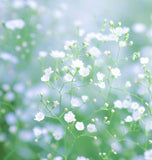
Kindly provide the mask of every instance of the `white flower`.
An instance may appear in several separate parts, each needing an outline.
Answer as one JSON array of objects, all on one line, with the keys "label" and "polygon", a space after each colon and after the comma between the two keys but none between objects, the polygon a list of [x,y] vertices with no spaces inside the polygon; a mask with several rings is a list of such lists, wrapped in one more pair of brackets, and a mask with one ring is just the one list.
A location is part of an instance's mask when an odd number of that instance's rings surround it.
[{"label": "white flower", "polygon": [[54,71],[53,72],[51,67],[47,68],[44,70],[44,72],[47,76],[48,75],[52,74]]},{"label": "white flower", "polygon": [[70,111],[64,115],[64,120],[68,123],[72,123],[70,122],[76,121],[75,116],[72,111]]},{"label": "white flower", "polygon": [[45,82],[49,81],[50,77],[50,75],[44,75],[41,77],[41,81]]},{"label": "white flower", "polygon": [[119,43],[119,47],[122,48],[126,46],[128,44],[124,41],[120,41]]},{"label": "white flower", "polygon": [[118,36],[123,36],[121,35],[125,34],[129,32],[129,28],[125,27],[124,28],[120,27],[117,27],[117,28],[110,30],[110,31]]},{"label": "white flower", "polygon": [[73,76],[71,74],[67,74],[64,76],[64,80],[67,82],[71,82],[73,80]]},{"label": "white flower", "polygon": [[35,136],[38,137],[42,134],[42,129],[39,127],[34,127],[33,130]]},{"label": "white flower", "polygon": [[134,24],[132,28],[134,32],[139,33],[143,33],[146,29],[146,28],[145,24],[141,23],[138,23]]},{"label": "white flower", "polygon": [[125,122],[132,122],[133,120],[134,119],[130,116],[128,116],[125,118]]},{"label": "white flower", "polygon": [[152,160],[152,149],[145,151],[144,154],[144,160]]},{"label": "white flower", "polygon": [[90,159],[83,157],[85,156],[79,156],[75,159],[78,160],[88,160]]},{"label": "white flower", "polygon": [[43,51],[40,51],[39,53],[39,57],[43,57],[43,58],[47,56],[47,52]]},{"label": "white flower", "polygon": [[86,95],[82,95],[81,97],[84,103],[88,100],[88,96]]},{"label": "white flower", "polygon": [[64,58],[65,57],[65,53],[64,52],[55,50],[56,51],[52,51],[50,54],[50,56],[54,57],[55,58]]},{"label": "white flower", "polygon": [[134,111],[132,116],[134,121],[136,121],[140,119],[141,119],[141,115],[138,111]]},{"label": "white flower", "polygon": [[142,106],[138,108],[138,112],[141,114],[143,114],[145,112],[145,108]]},{"label": "white flower", "polygon": [[141,57],[140,59],[140,63],[144,65],[144,64],[148,64],[149,62],[149,58],[147,57]]},{"label": "white flower", "polygon": [[5,22],[6,28],[13,30],[18,29],[22,29],[25,25],[24,21],[21,19],[16,19],[14,20],[7,21],[6,24]]},{"label": "white flower", "polygon": [[39,112],[35,115],[35,119],[34,120],[38,121],[42,121],[45,117],[45,116],[43,112]]},{"label": "white flower", "polygon": [[85,30],[83,29],[79,29],[79,35],[80,37],[84,35],[85,34]]},{"label": "white flower", "polygon": [[105,82],[101,82],[97,83],[98,86],[103,89],[105,88]]},{"label": "white flower", "polygon": [[93,56],[97,58],[101,55],[101,53],[99,49],[95,47],[93,47],[89,49],[88,52]]},{"label": "white flower", "polygon": [[98,72],[97,75],[98,82],[99,81],[103,81],[103,80],[105,76],[103,73]]},{"label": "white flower", "polygon": [[8,53],[1,53],[0,56],[0,58],[4,59],[3,60],[11,62],[15,64],[19,62],[18,61],[17,57],[14,56]]},{"label": "white flower", "polygon": [[45,74],[41,77],[41,81],[47,82],[48,80],[49,82],[50,76],[54,71],[53,72],[51,67],[48,68],[47,67],[44,71]]},{"label": "white flower", "polygon": [[78,107],[81,106],[82,103],[81,102],[78,98],[72,97],[71,101],[71,105],[74,107]]},{"label": "white flower", "polygon": [[122,103],[120,100],[116,100],[114,103],[114,107],[119,108],[119,109],[123,108]]},{"label": "white flower", "polygon": [[53,160],[62,160],[64,159],[60,156],[57,156],[56,158],[55,156]]},{"label": "white flower", "polygon": [[90,72],[89,68],[81,67],[79,71],[79,74],[83,77],[87,77],[88,76]]},{"label": "white flower", "polygon": [[128,100],[124,100],[123,103],[123,107],[125,108],[129,108],[131,104],[132,103]]},{"label": "white flower", "polygon": [[93,133],[91,132],[96,132],[97,130],[95,125],[93,124],[88,124],[87,127],[88,132]]},{"label": "white flower", "polygon": [[131,87],[131,82],[129,81],[128,80],[125,84],[126,89],[127,88]]},{"label": "white flower", "polygon": [[72,67],[75,68],[82,68],[83,66],[83,62],[81,60],[77,59],[75,60],[73,60],[72,63]]},{"label": "white flower", "polygon": [[53,131],[53,135],[55,140],[61,140],[63,137],[64,132],[63,131],[61,128],[59,128]]},{"label": "white flower", "polygon": [[82,122],[76,122],[75,127],[78,131],[80,131],[84,130],[84,123]]},{"label": "white flower", "polygon": [[78,43],[77,42],[76,40],[71,40],[73,41],[66,41],[64,47],[65,50],[67,50],[71,47],[75,47],[73,46]]},{"label": "white flower", "polygon": [[139,104],[136,102],[132,102],[131,107],[134,111],[135,110],[139,108]]},{"label": "white flower", "polygon": [[111,69],[111,71],[112,75],[116,78],[120,76],[121,76],[121,74],[119,68],[115,68]]}]

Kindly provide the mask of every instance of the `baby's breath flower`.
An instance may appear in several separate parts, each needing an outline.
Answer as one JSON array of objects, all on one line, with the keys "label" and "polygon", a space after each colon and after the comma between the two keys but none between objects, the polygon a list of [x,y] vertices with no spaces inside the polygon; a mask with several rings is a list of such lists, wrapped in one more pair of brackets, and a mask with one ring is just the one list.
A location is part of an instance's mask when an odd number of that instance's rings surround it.
[{"label": "baby's breath flower", "polygon": [[141,57],[140,59],[140,63],[144,65],[149,63],[149,58],[147,57]]},{"label": "baby's breath flower", "polygon": [[7,26],[5,27],[11,30],[20,29],[21,29],[25,26],[25,22],[21,19],[16,19],[14,20],[7,21],[5,24]]},{"label": "baby's breath flower", "polygon": [[64,80],[67,82],[71,82],[73,80],[73,76],[72,75],[67,73],[64,77]]},{"label": "baby's breath flower", "polygon": [[131,87],[131,82],[129,81],[128,80],[125,84],[126,89],[127,88]]},{"label": "baby's breath flower", "polygon": [[82,122],[76,122],[75,127],[78,131],[80,131],[84,130],[85,126],[84,128],[84,123]]},{"label": "baby's breath flower", "polygon": [[121,48],[126,47],[126,45],[127,45],[125,41],[120,41],[119,44],[120,49]]},{"label": "baby's breath flower", "polygon": [[114,103],[114,107],[117,108],[121,109],[122,107],[123,109],[122,102],[120,100],[116,100]]},{"label": "baby's breath flower", "polygon": [[93,133],[91,132],[96,132],[97,130],[95,125],[90,123],[90,124],[87,125],[87,128],[88,132]]},{"label": "baby's breath flower", "polygon": [[88,96],[86,95],[82,95],[81,97],[84,103],[88,100]]},{"label": "baby's breath flower", "polygon": [[75,116],[72,111],[70,111],[64,115],[64,120],[68,123],[72,123],[70,122],[76,121]]},{"label": "baby's breath flower", "polygon": [[105,76],[103,73],[98,72],[97,75],[98,82],[99,81],[103,81],[103,80]]},{"label": "baby's breath flower", "polygon": [[103,89],[105,88],[105,82],[101,82],[97,83],[98,86]]},{"label": "baby's breath flower", "polygon": [[79,71],[79,74],[83,77],[87,77],[88,76],[90,72],[89,68],[81,67]]},{"label": "baby's breath flower", "polygon": [[119,68],[112,68],[111,70],[111,74],[116,78],[120,76],[121,76],[121,74]]},{"label": "baby's breath flower", "polygon": [[51,56],[54,58],[64,58],[65,57],[65,53],[61,51],[60,51],[55,50],[51,52],[50,55]]},{"label": "baby's breath flower", "polygon": [[84,64],[83,63],[81,60],[77,59],[75,60],[73,60],[72,63],[72,67],[75,68],[82,68]]},{"label": "baby's breath flower", "polygon": [[84,156],[79,156],[75,159],[78,160],[89,160],[89,158],[85,158]]},{"label": "baby's breath flower", "polygon": [[75,40],[71,40],[73,41],[66,41],[64,47],[65,50],[69,50],[71,46],[72,47],[75,47],[75,44],[77,44],[77,41]]},{"label": "baby's breath flower", "polygon": [[39,112],[35,115],[35,119],[34,120],[38,121],[42,121],[45,117],[45,116],[43,112]]},{"label": "baby's breath flower", "polygon": [[133,31],[137,33],[143,33],[146,29],[146,28],[145,24],[141,23],[135,23],[132,27]]},{"label": "baby's breath flower", "polygon": [[93,47],[89,49],[88,52],[93,56],[97,58],[101,55],[101,53],[99,49],[95,47]]},{"label": "baby's breath flower", "polygon": [[139,104],[136,102],[132,102],[131,107],[134,111],[135,110],[139,108]]},{"label": "baby's breath flower", "polygon": [[125,118],[125,122],[132,122],[133,120],[132,116],[128,116]]},{"label": "baby's breath flower", "polygon": [[39,51],[39,57],[43,57],[43,58],[47,56],[47,52],[45,51]]},{"label": "baby's breath flower", "polygon": [[82,103],[81,103],[80,99],[73,97],[72,97],[71,101],[71,105],[74,107],[80,107]]},{"label": "baby's breath flower", "polygon": [[152,149],[145,151],[144,154],[144,159],[147,160],[151,160],[152,158]]}]

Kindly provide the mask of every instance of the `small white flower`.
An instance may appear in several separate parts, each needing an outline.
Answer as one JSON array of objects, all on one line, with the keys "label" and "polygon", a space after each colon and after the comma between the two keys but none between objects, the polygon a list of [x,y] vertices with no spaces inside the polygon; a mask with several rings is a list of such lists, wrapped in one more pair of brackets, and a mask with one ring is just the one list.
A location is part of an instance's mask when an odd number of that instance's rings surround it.
[{"label": "small white flower", "polygon": [[140,63],[144,65],[144,64],[148,64],[149,62],[149,58],[147,57],[141,57],[140,59]]},{"label": "small white flower", "polygon": [[64,76],[64,80],[67,82],[71,82],[73,80],[73,76],[71,74],[67,74]]},{"label": "small white flower", "polygon": [[72,123],[70,122],[76,121],[75,116],[72,111],[70,111],[64,115],[64,120],[68,123]]},{"label": "small white flower", "polygon": [[55,58],[64,58],[65,57],[65,53],[64,52],[55,50],[56,51],[52,51],[50,54],[50,56],[54,57]]},{"label": "small white flower", "polygon": [[41,77],[41,81],[45,82],[48,81],[49,81],[50,77],[50,76],[54,71],[53,72],[51,67],[48,68],[47,67],[44,71],[45,74]]},{"label": "small white flower", "polygon": [[98,86],[103,89],[105,88],[105,82],[101,82],[97,83]]},{"label": "small white flower", "polygon": [[51,67],[47,68],[44,70],[44,72],[47,76],[48,75],[52,74],[54,71],[53,72]]},{"label": "small white flower", "polygon": [[93,56],[97,58],[101,55],[101,53],[99,49],[95,47],[93,47],[89,49],[88,52]]},{"label": "small white flower", "polygon": [[143,114],[145,112],[145,108],[142,106],[138,108],[138,112],[141,114]]},{"label": "small white flower", "polygon": [[131,107],[134,111],[135,110],[139,108],[139,104],[136,102],[132,102]]},{"label": "small white flower", "polygon": [[81,67],[79,71],[79,74],[83,77],[87,77],[88,76],[90,72],[89,68]]},{"label": "small white flower", "polygon": [[75,68],[82,68],[83,66],[83,62],[81,60],[77,59],[78,60],[73,60],[72,63],[72,67]]},{"label": "small white flower", "polygon": [[64,159],[60,156],[57,156],[56,158],[55,156],[53,160],[62,160]]},{"label": "small white flower", "polygon": [[13,30],[18,29],[22,29],[25,25],[24,21],[21,19],[16,19],[14,20],[7,21],[6,24],[5,22],[6,28]]},{"label": "small white flower", "polygon": [[96,132],[97,130],[95,125],[93,124],[88,124],[87,127],[88,132],[93,133],[91,132]]},{"label": "small white flower", "polygon": [[50,75],[44,75],[41,77],[41,81],[45,82],[49,81],[50,77]]},{"label": "small white flower", "polygon": [[111,30],[111,32],[117,35],[118,36],[123,36],[121,35],[125,34],[129,32],[129,28],[125,27],[124,28],[120,27],[118,27],[116,28]]},{"label": "small white flower", "polygon": [[120,41],[119,44],[120,49],[121,48],[126,47],[127,43],[124,41]]},{"label": "small white flower", "polygon": [[111,70],[111,74],[116,78],[120,76],[121,76],[121,74],[119,68],[112,68]]},{"label": "small white flower", "polygon": [[98,82],[99,81],[103,81],[103,80],[105,76],[103,73],[98,72],[97,75]]},{"label": "small white flower", "polygon": [[73,41],[66,41],[64,47],[65,50],[69,50],[70,47],[74,47],[75,45],[76,43],[77,45],[77,41],[75,40],[71,40]]},{"label": "small white flower", "polygon": [[75,159],[78,160],[89,160],[89,158],[85,158],[84,156],[79,156]]},{"label": "small white flower", "polygon": [[84,130],[84,123],[82,122],[76,122],[75,127],[78,131],[80,131]]},{"label": "small white flower", "polygon": [[85,30],[84,29],[80,29],[79,32],[79,36],[81,37],[85,34]]},{"label": "small white flower", "polygon": [[64,133],[62,129],[56,129],[53,133],[54,139],[56,140],[60,140],[64,137],[63,136]]},{"label": "small white flower", "polygon": [[38,137],[42,134],[42,129],[39,127],[34,127],[33,130],[35,136]]},{"label": "small white flower", "polygon": [[88,96],[86,95],[82,95],[81,97],[84,103],[88,100]]},{"label": "small white flower", "polygon": [[114,103],[114,107],[119,108],[119,109],[123,108],[122,103],[120,100],[116,100]]},{"label": "small white flower", "polygon": [[128,116],[125,118],[125,122],[132,122],[133,120],[134,119],[130,116]]},{"label": "small white flower", "polygon": [[35,115],[35,119],[34,120],[38,121],[42,121],[45,117],[45,116],[43,112],[39,112]]},{"label": "small white flower", "polygon": [[43,57],[43,58],[47,56],[47,52],[43,51],[40,51],[39,53],[39,57]]},{"label": "small white flower", "polygon": [[137,120],[141,119],[141,114],[137,111],[139,110],[135,111],[134,111],[132,115],[134,121],[139,121]]},{"label": "small white flower", "polygon": [[134,24],[132,28],[134,32],[139,33],[143,33],[146,29],[146,28],[145,24],[141,23],[138,23]]},{"label": "small white flower", "polygon": [[125,84],[126,89],[127,88],[131,87],[131,82],[129,81],[128,80]]},{"label": "small white flower", "polygon": [[145,151],[144,154],[144,160],[152,160],[152,149]]},{"label": "small white flower", "polygon": [[81,106],[82,103],[81,103],[80,99],[74,97],[73,96],[71,100],[71,104],[73,107],[77,107]]}]

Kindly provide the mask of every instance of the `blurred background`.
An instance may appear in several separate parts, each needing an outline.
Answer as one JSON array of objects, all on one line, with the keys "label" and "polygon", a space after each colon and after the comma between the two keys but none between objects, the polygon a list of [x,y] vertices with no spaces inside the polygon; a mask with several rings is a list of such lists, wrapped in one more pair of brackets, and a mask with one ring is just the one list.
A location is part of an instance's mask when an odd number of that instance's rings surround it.
[{"label": "blurred background", "polygon": [[[77,26],[81,26],[85,33],[92,32],[97,32],[101,29],[104,19],[113,20],[115,24],[122,21],[122,26],[130,27],[130,40],[134,40],[134,45],[131,47],[123,50],[122,55],[127,57],[136,51],[136,52],[140,51],[143,56],[152,56],[152,0],[72,0],[61,1],[57,0],[0,0],[0,159],[5,160],[22,160],[26,159],[31,160],[36,160],[46,158],[48,153],[53,152],[50,148],[50,144],[51,136],[48,135],[43,137],[43,141],[35,142],[35,137],[33,132],[33,128],[38,125],[34,120],[34,116],[41,105],[40,102],[40,93],[49,95],[50,91],[46,85],[40,81],[40,77],[43,75],[40,63],[38,59],[40,50],[49,53],[53,50],[64,50],[64,41],[77,39]],[[90,139],[84,138],[78,142],[75,150],[71,156],[70,160],[76,159],[77,152],[78,153],[90,158],[90,160],[95,160],[99,159],[96,153],[97,152]],[[143,152],[139,149],[133,146],[129,146],[130,150],[126,149],[121,156],[120,160],[140,159],[137,155],[143,155]],[[12,30],[7,28],[6,23],[14,19],[22,19],[26,25],[21,29]],[[134,69],[131,73],[129,69],[125,71],[131,75],[138,73],[138,65],[130,64]],[[52,123],[57,125],[55,121],[50,121],[48,117],[47,123],[41,123],[39,127],[47,128]],[[104,147],[108,143],[109,136],[104,142],[96,144],[102,147],[107,151],[109,148]],[[99,136],[105,135],[107,133],[103,132]],[[43,66],[47,67],[49,61]],[[124,144],[121,144],[123,149],[125,149]],[[119,159],[116,155],[113,159]],[[112,45],[110,50],[114,49]],[[102,116],[107,115],[104,112]],[[55,157],[58,154],[53,153]],[[84,149],[85,146],[89,147]]]}]

